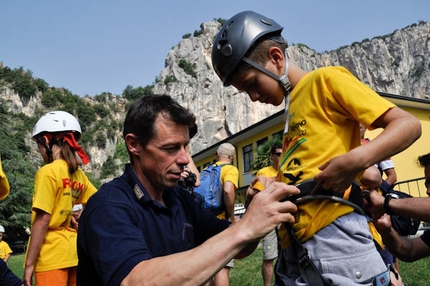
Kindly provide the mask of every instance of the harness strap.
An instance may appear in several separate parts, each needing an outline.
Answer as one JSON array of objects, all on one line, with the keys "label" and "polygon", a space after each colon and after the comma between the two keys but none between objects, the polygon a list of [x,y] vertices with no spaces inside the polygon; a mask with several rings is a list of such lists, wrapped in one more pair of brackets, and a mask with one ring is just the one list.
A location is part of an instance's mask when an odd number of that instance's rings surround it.
[{"label": "harness strap", "polygon": [[295,186],[300,190],[300,195],[292,195],[288,196],[280,201],[290,201],[296,204],[301,204],[307,202],[311,200],[320,199],[326,199],[339,202],[350,206],[354,208],[354,210],[360,214],[364,215],[363,204],[362,192],[360,187],[358,183],[354,182],[351,186],[351,190],[348,199],[343,198],[344,193],[335,192],[331,190],[327,190],[322,188],[320,183],[315,182],[312,178],[303,182]]},{"label": "harness strap", "polygon": [[[299,195],[289,196],[283,199],[282,201],[289,200],[296,204],[300,204],[317,199],[327,199],[349,205],[357,212],[364,215],[362,200],[361,190],[358,184],[354,182],[351,187],[351,191],[349,195],[348,200],[344,199],[342,194],[328,190],[322,189],[320,184],[311,179],[297,185],[301,192]],[[309,251],[306,249],[296,236],[291,225],[285,222],[285,226],[289,233],[292,245],[299,263],[299,267],[302,278],[310,285],[314,286],[327,286],[328,284],[324,280],[320,272],[311,259]],[[375,281],[379,281],[377,278]],[[383,284],[377,284],[378,286]]]},{"label": "harness strap", "polygon": [[287,223],[284,223],[290,235],[292,245],[298,259],[300,272],[303,278],[309,285],[316,286],[326,286],[328,285],[323,279],[320,273],[312,261],[309,252],[302,244],[297,238],[291,225]]}]

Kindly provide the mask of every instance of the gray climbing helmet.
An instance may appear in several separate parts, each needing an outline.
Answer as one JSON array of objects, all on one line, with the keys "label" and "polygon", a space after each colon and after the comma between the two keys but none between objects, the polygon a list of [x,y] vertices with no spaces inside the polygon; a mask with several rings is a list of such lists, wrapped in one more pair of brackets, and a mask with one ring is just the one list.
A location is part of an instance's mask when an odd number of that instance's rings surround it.
[{"label": "gray climbing helmet", "polygon": [[244,11],[235,15],[227,21],[221,28],[213,44],[212,51],[212,63],[215,71],[222,81],[225,87],[229,85],[229,80],[233,72],[257,40],[264,36],[268,37],[272,36],[275,41],[286,44],[285,40],[281,35],[283,27],[273,20],[252,11]]}]

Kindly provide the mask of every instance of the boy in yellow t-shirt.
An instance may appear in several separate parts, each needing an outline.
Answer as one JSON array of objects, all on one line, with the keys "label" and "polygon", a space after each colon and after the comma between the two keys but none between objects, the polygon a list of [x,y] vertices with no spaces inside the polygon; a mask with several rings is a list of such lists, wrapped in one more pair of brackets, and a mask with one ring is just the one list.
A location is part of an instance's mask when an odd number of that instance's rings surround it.
[{"label": "boy in yellow t-shirt", "polygon": [[[311,179],[319,183],[322,188],[341,195],[350,193],[352,183],[366,168],[407,148],[421,135],[420,123],[416,118],[381,97],[342,67],[324,67],[308,72],[301,69],[288,59],[286,49],[288,44],[281,34],[283,27],[273,20],[252,11],[245,11],[235,15],[224,24],[213,43],[212,62],[215,71],[225,86],[231,85],[248,94],[251,100],[277,106],[285,102],[285,127],[283,139],[283,152],[280,159],[278,180],[292,186]],[[370,285],[377,280],[389,281],[389,272],[375,248],[365,217],[356,212],[349,205],[322,199],[299,204],[299,211],[293,228],[295,235],[308,250],[313,263],[323,279],[337,285]],[[279,232],[281,250],[276,264],[275,285],[295,285],[299,283],[312,283],[313,278],[300,268],[295,250],[291,247],[287,228],[283,224]],[[360,145],[359,122],[371,129],[384,128],[380,135],[366,145]]]}]

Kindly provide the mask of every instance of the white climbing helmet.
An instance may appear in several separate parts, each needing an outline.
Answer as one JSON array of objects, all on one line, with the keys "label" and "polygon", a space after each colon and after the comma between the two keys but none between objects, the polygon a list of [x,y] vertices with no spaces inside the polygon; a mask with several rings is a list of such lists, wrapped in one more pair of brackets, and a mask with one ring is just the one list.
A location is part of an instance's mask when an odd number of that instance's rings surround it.
[{"label": "white climbing helmet", "polygon": [[78,121],[74,116],[67,112],[63,111],[52,111],[47,113],[40,118],[36,124],[33,129],[32,136],[33,140],[39,134],[46,132],[59,132],[70,131],[74,132],[75,140],[78,141],[80,140],[82,132],[81,133],[81,128]]}]

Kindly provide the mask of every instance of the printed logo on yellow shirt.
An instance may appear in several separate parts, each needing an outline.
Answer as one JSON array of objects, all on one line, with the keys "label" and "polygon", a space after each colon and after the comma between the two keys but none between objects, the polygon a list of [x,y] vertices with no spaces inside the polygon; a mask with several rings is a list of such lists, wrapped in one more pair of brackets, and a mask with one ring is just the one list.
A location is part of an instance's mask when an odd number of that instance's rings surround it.
[{"label": "printed logo on yellow shirt", "polygon": [[[84,189],[84,184],[76,180],[72,181],[68,178],[63,178],[62,181],[63,189],[65,189],[70,188],[72,191],[72,197],[76,199],[79,198],[82,193]],[[62,195],[70,195],[70,193],[67,193],[67,192]]]}]

